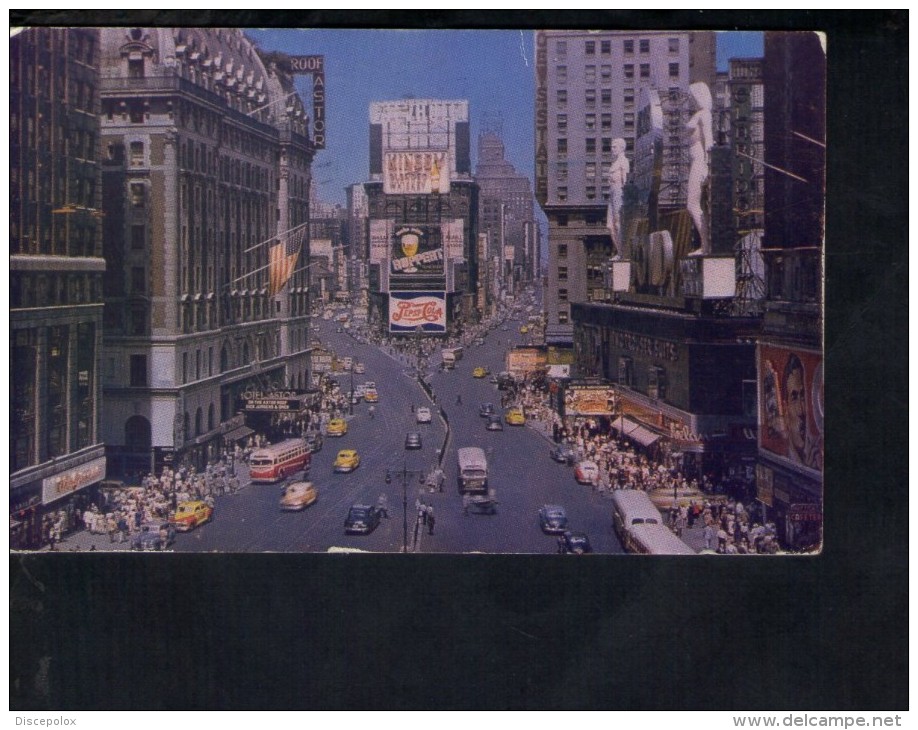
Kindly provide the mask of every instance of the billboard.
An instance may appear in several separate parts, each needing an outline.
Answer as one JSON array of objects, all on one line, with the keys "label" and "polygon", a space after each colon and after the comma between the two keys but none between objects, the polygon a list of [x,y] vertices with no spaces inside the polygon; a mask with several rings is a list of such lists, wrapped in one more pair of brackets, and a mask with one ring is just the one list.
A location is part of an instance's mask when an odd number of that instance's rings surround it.
[{"label": "billboard", "polygon": [[524,377],[528,374],[536,372],[544,367],[547,363],[547,354],[544,349],[535,347],[517,347],[507,352],[507,371],[511,373],[514,377]]},{"label": "billboard", "polygon": [[370,219],[369,224],[370,252],[370,263],[381,263],[388,257],[392,223],[389,219]]},{"label": "billboard", "polygon": [[394,333],[415,332],[419,326],[422,331],[429,333],[444,333],[446,329],[446,299],[445,292],[391,292],[389,296],[389,331]]},{"label": "billboard", "polygon": [[824,404],[822,355],[815,352],[761,344],[758,348],[759,404],[759,447],[793,464],[822,472],[823,467],[823,428]]},{"label": "billboard", "polygon": [[444,258],[440,226],[407,225],[395,228],[393,233],[390,266],[392,275],[410,275],[427,276],[444,274]]},{"label": "billboard", "polygon": [[432,151],[408,151],[386,152],[384,156],[383,169],[383,188],[385,194],[448,194],[450,190],[450,158],[447,150]]},{"label": "billboard", "polygon": [[442,229],[442,238],[446,259],[451,261],[464,259],[464,221],[460,217],[443,223],[441,227]]},{"label": "billboard", "polygon": [[615,411],[616,398],[614,388],[608,385],[572,385],[567,388],[565,394],[565,414],[569,416],[610,415]]}]

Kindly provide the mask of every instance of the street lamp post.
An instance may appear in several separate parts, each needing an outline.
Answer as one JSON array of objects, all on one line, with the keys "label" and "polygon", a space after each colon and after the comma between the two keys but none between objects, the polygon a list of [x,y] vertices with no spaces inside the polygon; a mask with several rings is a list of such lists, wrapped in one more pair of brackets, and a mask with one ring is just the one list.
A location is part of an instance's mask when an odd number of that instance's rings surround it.
[{"label": "street lamp post", "polygon": [[353,362],[352,360],[350,370],[350,386],[349,409],[349,415],[353,415],[354,388],[354,373]]},{"label": "street lamp post", "polygon": [[[409,477],[418,476],[420,484],[424,483],[425,472],[421,470],[407,470],[407,462],[404,462],[402,470],[394,472],[396,476],[401,476],[403,492],[403,553],[407,553],[408,528],[407,513],[407,490]],[[392,472],[387,470],[385,480],[385,482],[388,486],[392,481]]]}]

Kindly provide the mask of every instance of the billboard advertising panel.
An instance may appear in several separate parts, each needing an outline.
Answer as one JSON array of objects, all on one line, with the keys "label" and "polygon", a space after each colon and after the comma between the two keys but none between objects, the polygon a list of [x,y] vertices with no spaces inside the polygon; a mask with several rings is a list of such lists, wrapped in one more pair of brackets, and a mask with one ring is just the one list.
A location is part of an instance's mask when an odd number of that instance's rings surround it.
[{"label": "billboard advertising panel", "polygon": [[814,352],[760,344],[758,350],[760,448],[794,464],[822,472],[823,467],[823,424],[824,408],[822,354]]},{"label": "billboard advertising panel", "polygon": [[524,377],[528,374],[536,372],[542,368],[547,364],[547,354],[545,350],[541,348],[531,347],[517,347],[507,352],[507,371],[511,373],[514,377]]},{"label": "billboard advertising panel", "polygon": [[403,332],[415,332],[419,326],[424,332],[433,333],[444,333],[446,329],[446,299],[445,292],[405,292],[391,292],[389,296],[389,331],[394,333]]},{"label": "billboard advertising panel", "polygon": [[385,194],[448,194],[450,190],[450,163],[449,153],[445,150],[438,151],[402,151],[385,153],[383,167],[383,188]]},{"label": "billboard advertising panel", "polygon": [[382,263],[388,258],[392,224],[391,220],[385,219],[370,219],[369,224],[370,250],[370,263]]},{"label": "billboard advertising panel", "polygon": [[463,219],[459,218],[442,223],[442,229],[443,243],[447,260],[451,261],[464,260],[464,223]]},{"label": "billboard advertising panel", "polygon": [[411,225],[397,227],[392,235],[391,268],[391,275],[410,275],[415,274],[421,276],[444,275],[444,259],[440,226]]},{"label": "billboard advertising panel", "polygon": [[565,398],[565,414],[570,416],[601,415],[610,415],[614,412],[616,400],[615,391],[610,385],[571,385],[566,389]]}]

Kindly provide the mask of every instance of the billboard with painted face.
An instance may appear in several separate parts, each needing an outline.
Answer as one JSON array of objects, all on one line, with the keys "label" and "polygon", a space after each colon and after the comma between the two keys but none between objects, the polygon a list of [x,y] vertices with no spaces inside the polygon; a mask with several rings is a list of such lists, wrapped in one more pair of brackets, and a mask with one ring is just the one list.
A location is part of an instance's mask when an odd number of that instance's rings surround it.
[{"label": "billboard with painted face", "polygon": [[395,276],[414,275],[419,276],[444,275],[444,254],[440,226],[407,225],[395,227],[392,237],[391,260],[391,274]]},{"label": "billboard with painted face", "polygon": [[818,353],[760,344],[758,350],[760,427],[759,431],[760,447],[795,464],[819,471],[823,470],[823,422],[824,408],[822,355]]},{"label": "billboard with painted face", "polygon": [[419,326],[423,332],[432,333],[442,333],[446,331],[446,299],[445,292],[391,292],[389,298],[389,331],[395,333],[416,332]]}]

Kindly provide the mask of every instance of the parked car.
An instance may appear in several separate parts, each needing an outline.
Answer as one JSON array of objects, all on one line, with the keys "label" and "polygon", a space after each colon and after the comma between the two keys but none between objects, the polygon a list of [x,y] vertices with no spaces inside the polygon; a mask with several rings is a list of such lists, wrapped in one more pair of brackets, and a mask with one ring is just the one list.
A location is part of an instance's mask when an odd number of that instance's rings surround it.
[{"label": "parked car", "polygon": [[494,405],[491,403],[482,403],[479,408],[479,415],[482,417],[488,417],[496,414]]},{"label": "parked car", "polygon": [[350,507],[350,508],[344,524],[346,534],[369,534],[380,524],[381,512],[380,507],[361,504],[356,504]]},{"label": "parked car", "polygon": [[305,482],[300,481],[293,482],[285,487],[283,495],[280,501],[280,508],[285,511],[296,511],[301,510],[314,503],[317,499],[317,491],[312,482]]},{"label": "parked car", "polygon": [[576,481],[580,484],[592,484],[596,483],[599,477],[599,469],[596,463],[591,461],[580,461],[575,467],[574,474]]},{"label": "parked car", "polygon": [[562,535],[558,537],[558,553],[563,554],[584,554],[593,552],[588,536],[584,533],[578,532],[565,531]]},{"label": "parked car", "polygon": [[432,417],[430,408],[423,406],[416,408],[416,421],[418,424],[431,423]]},{"label": "parked car", "polygon": [[562,443],[554,446],[550,449],[550,456],[555,461],[570,466],[576,462],[576,453],[570,445]]},{"label": "parked car", "polygon": [[338,418],[329,420],[327,431],[327,436],[344,436],[348,430],[348,426],[346,420]]},{"label": "parked car", "polygon": [[405,440],[405,450],[417,450],[422,448],[421,434],[417,432],[407,432]]},{"label": "parked car", "polygon": [[360,458],[358,452],[353,449],[345,449],[338,452],[333,468],[334,472],[339,473],[352,472],[360,465]]},{"label": "parked car", "polygon": [[132,550],[149,551],[160,551],[166,549],[174,542],[176,527],[167,520],[158,520],[141,524],[139,533],[132,538],[131,545]]},{"label": "parked car", "polygon": [[308,447],[312,453],[320,451],[323,445],[323,438],[321,433],[317,431],[308,431],[304,438]]},{"label": "parked car", "polygon": [[179,503],[175,512],[169,521],[174,525],[176,530],[182,532],[189,531],[200,525],[210,521],[213,516],[214,509],[205,502],[198,500]]},{"label": "parked car", "polygon": [[558,534],[567,531],[568,521],[565,509],[561,506],[557,505],[544,505],[539,511],[539,521],[541,530],[547,534]]},{"label": "parked car", "polygon": [[503,431],[503,424],[502,420],[499,416],[495,414],[487,417],[486,426],[486,430],[491,431]]}]

